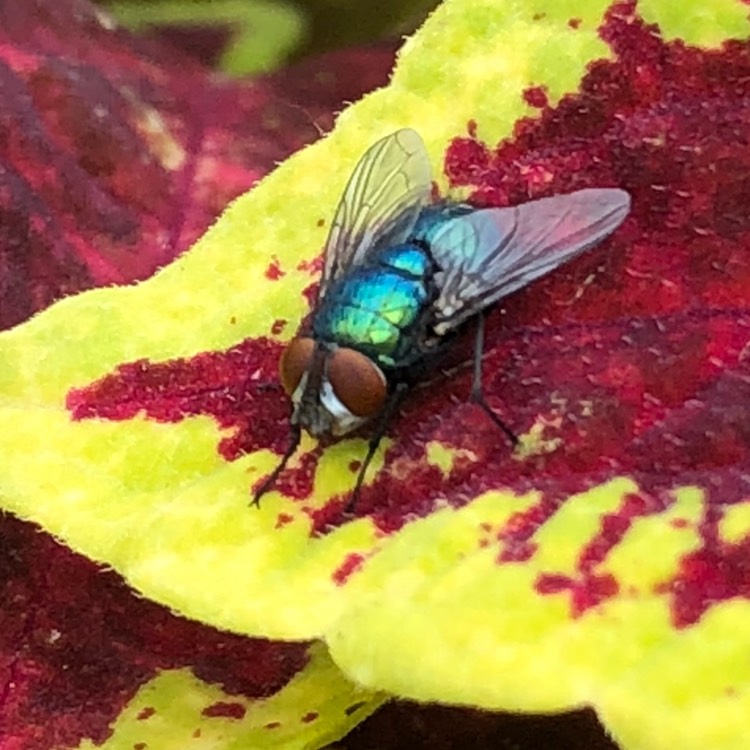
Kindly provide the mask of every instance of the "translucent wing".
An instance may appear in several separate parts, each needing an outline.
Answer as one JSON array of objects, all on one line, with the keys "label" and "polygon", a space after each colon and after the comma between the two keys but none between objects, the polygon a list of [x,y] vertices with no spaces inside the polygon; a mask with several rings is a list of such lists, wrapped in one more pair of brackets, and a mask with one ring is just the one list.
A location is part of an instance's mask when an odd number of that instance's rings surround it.
[{"label": "translucent wing", "polygon": [[438,282],[441,292],[435,304],[436,330],[439,334],[459,324],[485,307],[558,267],[605,238],[619,226],[629,211],[630,197],[627,192],[617,189],[585,189],[573,193],[537,200],[513,208],[484,209],[447,221],[433,236],[431,246],[434,258],[442,269]]},{"label": "translucent wing", "polygon": [[350,178],[335,214],[325,248],[325,261],[319,295],[322,299],[330,283],[351,267],[360,264],[370,253],[378,249],[403,242],[411,231],[422,207],[427,203],[431,189],[431,166],[422,139],[413,129],[402,129],[377,142],[363,155]]}]

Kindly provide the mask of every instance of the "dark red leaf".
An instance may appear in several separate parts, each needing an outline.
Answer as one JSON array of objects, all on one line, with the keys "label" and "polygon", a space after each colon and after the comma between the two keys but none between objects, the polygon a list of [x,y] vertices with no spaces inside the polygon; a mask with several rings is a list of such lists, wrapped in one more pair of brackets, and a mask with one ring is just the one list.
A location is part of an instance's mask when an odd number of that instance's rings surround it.
[{"label": "dark red leaf", "polygon": [[161,670],[190,667],[199,679],[219,684],[227,692],[249,697],[271,695],[306,664],[306,644],[263,641],[220,632],[178,617],[153,602],[135,597],[116,574],[104,571],[60,545],[30,525],[4,515],[0,529],[0,582],[4,604],[0,613],[0,745],[28,749],[77,746],[83,736],[102,743],[110,733],[110,725],[137,690]]},{"label": "dark red leaf", "polygon": [[553,716],[527,716],[491,713],[459,708],[402,703],[391,703],[361,724],[343,740],[335,746],[336,750],[410,750],[414,748],[428,748],[434,750],[549,750],[616,750],[617,746],[607,735],[591,710],[581,711]]},{"label": "dark red leaf", "polygon": [[189,60],[110,28],[86,2],[35,0],[25,3],[0,2],[0,81],[3,93],[0,150],[0,329],[16,324],[61,296],[87,288],[145,278],[192,244],[232,199],[249,188],[284,158],[331,127],[334,113],[348,101],[385,82],[394,55],[391,47],[328,55],[254,82],[221,81]]}]

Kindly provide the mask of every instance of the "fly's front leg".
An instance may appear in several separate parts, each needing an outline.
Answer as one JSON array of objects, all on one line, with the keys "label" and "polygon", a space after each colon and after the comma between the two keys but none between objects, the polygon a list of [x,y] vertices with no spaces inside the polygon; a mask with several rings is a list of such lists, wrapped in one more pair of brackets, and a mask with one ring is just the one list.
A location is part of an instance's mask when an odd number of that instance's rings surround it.
[{"label": "fly's front leg", "polygon": [[397,383],[380,414],[373,436],[369,440],[367,453],[360,468],[355,486],[351,496],[344,510],[346,514],[354,511],[365,476],[368,467],[381,441],[390,420],[401,404],[409,387],[404,383]]},{"label": "fly's front leg", "polygon": [[487,404],[482,391],[482,360],[484,344],[484,314],[480,312],[477,318],[477,327],[475,343],[474,360],[474,367],[472,387],[470,399],[480,407],[490,419],[507,437],[514,447],[519,443],[518,439],[512,431],[497,415]]},{"label": "fly's front leg", "polygon": [[301,428],[299,424],[292,424],[290,440],[286,450],[279,463],[271,473],[266,478],[258,489],[254,494],[251,505],[259,507],[261,497],[273,488],[279,476],[286,466],[290,458],[296,451],[301,439]]}]

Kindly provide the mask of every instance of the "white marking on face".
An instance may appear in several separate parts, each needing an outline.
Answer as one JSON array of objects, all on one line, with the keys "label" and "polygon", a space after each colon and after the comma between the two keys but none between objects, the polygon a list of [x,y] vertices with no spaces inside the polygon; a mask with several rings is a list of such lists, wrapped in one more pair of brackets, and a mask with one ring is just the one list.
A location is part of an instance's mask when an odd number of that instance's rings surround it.
[{"label": "white marking on face", "polygon": [[332,431],[334,436],[340,436],[348,433],[365,423],[367,419],[352,414],[344,404],[337,397],[329,381],[324,378],[322,385],[320,396],[321,405],[330,413],[334,421]]},{"label": "white marking on face", "polygon": [[[359,417],[351,413],[335,394],[329,381],[324,377],[319,397],[320,403],[318,408],[325,410],[330,416],[332,421],[331,434],[336,437],[342,436],[354,430],[366,422],[367,418]],[[296,411],[299,407],[307,384],[309,374],[305,373],[292,396],[292,400]]]}]

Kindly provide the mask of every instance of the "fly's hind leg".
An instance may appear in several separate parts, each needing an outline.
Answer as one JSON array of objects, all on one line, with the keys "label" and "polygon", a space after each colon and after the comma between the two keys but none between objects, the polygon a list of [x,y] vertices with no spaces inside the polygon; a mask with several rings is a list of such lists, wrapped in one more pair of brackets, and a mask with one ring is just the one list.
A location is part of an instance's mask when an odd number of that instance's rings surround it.
[{"label": "fly's hind leg", "polygon": [[345,513],[351,513],[355,510],[361,488],[365,478],[366,471],[374,456],[391,419],[401,404],[408,389],[407,383],[397,383],[378,419],[373,435],[369,440],[367,452],[360,468],[354,489],[344,510]]},{"label": "fly's hind leg", "polygon": [[479,406],[490,419],[506,436],[514,447],[519,444],[519,440],[509,427],[505,424],[489,406],[486,402],[482,390],[482,358],[484,346],[484,316],[481,312],[477,317],[477,329],[475,342],[474,361],[473,379],[470,399]]}]

